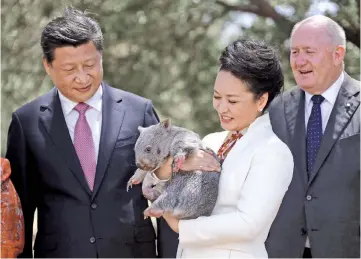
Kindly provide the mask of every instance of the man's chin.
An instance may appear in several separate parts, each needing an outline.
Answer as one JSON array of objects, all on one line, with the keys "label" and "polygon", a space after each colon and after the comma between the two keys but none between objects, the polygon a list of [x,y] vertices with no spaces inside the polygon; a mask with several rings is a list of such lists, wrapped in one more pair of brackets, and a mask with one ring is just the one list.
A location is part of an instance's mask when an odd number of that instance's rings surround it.
[{"label": "man's chin", "polygon": [[297,84],[302,90],[307,91],[311,91],[313,88],[314,90],[314,88],[313,84],[308,84],[302,83],[304,84]]},{"label": "man's chin", "polygon": [[312,89],[314,87],[314,83],[313,80],[296,80],[297,85],[302,89],[306,90],[307,89]]},{"label": "man's chin", "polygon": [[75,89],[73,89],[72,93],[73,97],[72,95],[73,98],[68,98],[75,102],[81,103],[79,102],[85,102],[92,98],[97,91],[98,89],[98,87],[91,86],[88,90],[84,91],[79,90]]},{"label": "man's chin", "polygon": [[68,99],[74,102],[78,103],[82,103],[87,101],[92,98],[92,97],[95,93],[96,92],[92,93],[85,93],[77,92],[79,93],[75,93],[71,96],[66,96]]}]

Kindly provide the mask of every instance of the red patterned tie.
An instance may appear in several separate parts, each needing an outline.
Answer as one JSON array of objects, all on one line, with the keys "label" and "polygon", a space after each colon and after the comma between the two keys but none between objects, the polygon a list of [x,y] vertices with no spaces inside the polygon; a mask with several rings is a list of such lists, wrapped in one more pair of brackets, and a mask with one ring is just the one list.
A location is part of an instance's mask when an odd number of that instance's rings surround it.
[{"label": "red patterned tie", "polygon": [[222,144],[218,151],[217,155],[220,159],[222,164],[229,152],[235,144],[237,140],[243,136],[240,132],[235,132]]},{"label": "red patterned tie", "polygon": [[75,126],[74,141],[74,146],[77,154],[87,182],[91,190],[93,190],[96,168],[96,161],[94,143],[93,141],[91,129],[85,117],[85,113],[90,106],[84,103],[80,103],[75,106],[74,110],[78,111],[79,117]]}]

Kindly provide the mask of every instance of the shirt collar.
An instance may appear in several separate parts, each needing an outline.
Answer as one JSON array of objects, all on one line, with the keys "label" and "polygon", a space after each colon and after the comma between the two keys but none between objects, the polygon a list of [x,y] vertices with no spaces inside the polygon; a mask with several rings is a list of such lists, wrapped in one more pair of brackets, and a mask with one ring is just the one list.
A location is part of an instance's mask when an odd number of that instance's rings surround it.
[{"label": "shirt collar", "polygon": [[[326,91],[322,93],[322,95],[325,99],[328,102],[332,105],[334,105],[335,102],[339,91],[344,80],[344,72],[342,72],[338,78]],[[311,102],[311,99],[313,95],[305,91],[306,108]]]},{"label": "shirt collar", "polygon": [[[100,112],[102,111],[102,98],[103,92],[101,84],[98,89],[92,97],[85,102],[87,104],[93,108]],[[66,97],[58,90],[58,92],[63,111],[65,116],[67,116],[74,108],[78,103],[72,101]]]}]

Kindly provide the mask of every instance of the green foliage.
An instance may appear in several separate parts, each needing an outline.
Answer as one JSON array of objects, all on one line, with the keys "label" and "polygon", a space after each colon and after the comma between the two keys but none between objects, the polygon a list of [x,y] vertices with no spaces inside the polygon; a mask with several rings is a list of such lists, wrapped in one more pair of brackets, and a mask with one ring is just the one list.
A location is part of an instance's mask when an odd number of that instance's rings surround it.
[{"label": "green foliage", "polygon": [[[279,49],[286,77],[286,89],[295,84],[288,63],[288,36],[293,24],[304,17],[312,4],[311,0],[285,0],[269,1],[283,17],[276,21],[258,14],[251,15],[224,6],[217,1],[195,0],[170,1],[164,0],[65,0],[61,1],[45,0],[7,0],[2,2],[2,34],[1,49],[2,53],[1,104],[1,127],[2,153],[4,155],[7,131],[12,112],[25,103],[46,92],[53,86],[42,66],[40,40],[41,30],[49,20],[61,14],[63,7],[70,5],[90,12],[99,22],[103,30],[105,41],[105,50],[103,54],[104,80],[112,86],[133,92],[152,100],[161,118],[171,117],[173,123],[196,131],[203,136],[210,132],[220,130],[217,116],[212,107],[212,89],[218,66],[218,58],[223,48],[235,38],[250,37],[264,40]],[[338,1],[333,1],[338,7],[337,13],[329,14],[351,28],[359,21],[357,0],[348,0],[339,5]],[[351,42],[347,45],[346,71],[358,79],[360,61],[359,48]],[[240,1],[234,0],[226,2],[236,6],[252,6],[256,4],[262,5],[262,1]],[[254,21],[250,26],[241,25],[238,21],[245,19]],[[237,29],[226,36],[225,31],[236,25]],[[286,15],[280,11],[287,9],[292,14]]]}]

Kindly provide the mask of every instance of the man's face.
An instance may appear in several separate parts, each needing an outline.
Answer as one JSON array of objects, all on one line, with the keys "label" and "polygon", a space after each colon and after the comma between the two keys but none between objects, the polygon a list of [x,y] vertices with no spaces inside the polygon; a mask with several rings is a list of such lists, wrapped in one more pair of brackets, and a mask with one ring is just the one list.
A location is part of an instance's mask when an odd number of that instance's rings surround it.
[{"label": "man's face", "polygon": [[334,82],[342,69],[342,62],[345,49],[341,46],[333,47],[331,39],[321,25],[317,26],[311,23],[307,24],[304,24],[297,28],[291,38],[291,47],[290,62],[294,77],[298,86],[304,90],[312,94],[321,94]]},{"label": "man's face", "polygon": [[91,98],[98,89],[103,78],[102,57],[101,53],[96,48],[92,41],[77,47],[69,46],[57,48],[55,49],[53,62],[50,65],[43,57],[43,63],[47,73],[51,78],[55,85],[63,95],[72,101],[77,102],[84,102]]}]

